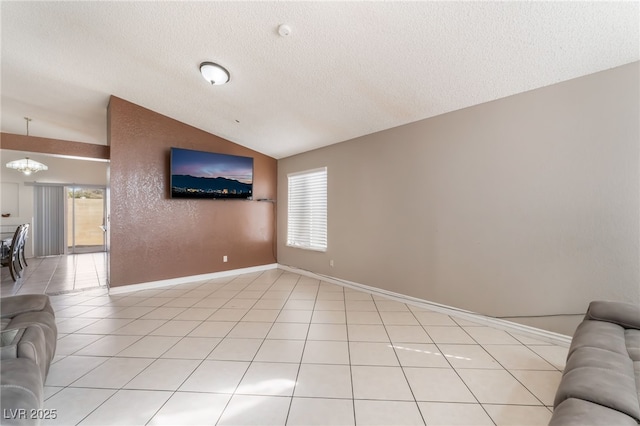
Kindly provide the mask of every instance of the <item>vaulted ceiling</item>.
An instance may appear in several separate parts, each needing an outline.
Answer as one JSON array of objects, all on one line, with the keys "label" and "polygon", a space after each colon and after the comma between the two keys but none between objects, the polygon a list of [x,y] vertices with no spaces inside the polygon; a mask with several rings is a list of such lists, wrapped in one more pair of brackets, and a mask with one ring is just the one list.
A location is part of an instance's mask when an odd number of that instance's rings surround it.
[{"label": "vaulted ceiling", "polygon": [[[1,1],[1,131],[25,134],[25,116],[31,117],[30,135],[93,143],[106,144],[106,107],[112,94],[278,159],[360,136],[640,60],[640,2],[187,2],[25,2]],[[211,87],[198,72],[202,61],[218,62],[232,73],[229,84]],[[286,37],[278,34],[278,25],[287,24],[292,31]]]}]

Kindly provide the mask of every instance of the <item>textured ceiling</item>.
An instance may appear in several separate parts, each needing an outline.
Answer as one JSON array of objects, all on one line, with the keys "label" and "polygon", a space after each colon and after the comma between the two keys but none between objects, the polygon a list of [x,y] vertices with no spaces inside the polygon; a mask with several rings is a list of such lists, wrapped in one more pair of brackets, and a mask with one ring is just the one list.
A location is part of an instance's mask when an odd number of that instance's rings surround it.
[{"label": "textured ceiling", "polygon": [[[632,2],[181,2],[1,2],[1,131],[25,134],[24,116],[31,117],[30,135],[106,144],[106,106],[112,94],[276,158],[280,158],[374,132],[640,60],[640,3]],[[219,62],[231,72],[231,81],[225,86],[209,86],[199,74],[198,65],[204,61]],[[282,38],[276,29],[283,23],[291,26],[291,35]]]}]

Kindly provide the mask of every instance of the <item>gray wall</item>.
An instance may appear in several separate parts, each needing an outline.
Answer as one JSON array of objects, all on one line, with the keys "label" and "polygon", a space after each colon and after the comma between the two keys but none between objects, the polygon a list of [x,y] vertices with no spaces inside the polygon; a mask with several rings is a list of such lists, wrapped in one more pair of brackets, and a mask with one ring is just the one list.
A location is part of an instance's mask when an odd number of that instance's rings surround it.
[{"label": "gray wall", "polygon": [[[278,161],[278,262],[284,264],[443,304],[571,335],[589,301],[597,298],[640,302],[639,117],[639,62],[395,128]],[[329,192],[329,249],[325,254],[286,247],[287,173],[328,166]]]}]

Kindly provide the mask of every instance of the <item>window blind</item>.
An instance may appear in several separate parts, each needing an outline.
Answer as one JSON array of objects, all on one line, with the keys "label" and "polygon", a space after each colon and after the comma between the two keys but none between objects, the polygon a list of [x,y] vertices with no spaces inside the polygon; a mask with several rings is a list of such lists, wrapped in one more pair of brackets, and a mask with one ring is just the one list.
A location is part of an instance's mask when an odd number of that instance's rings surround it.
[{"label": "window blind", "polygon": [[326,251],[327,247],[327,167],[323,168],[288,174],[288,213],[287,246],[320,251]]},{"label": "window blind", "polygon": [[42,256],[59,255],[65,253],[65,212],[66,194],[63,186],[59,185],[43,186],[37,184],[34,188],[34,223],[32,236],[34,236],[34,256]]}]

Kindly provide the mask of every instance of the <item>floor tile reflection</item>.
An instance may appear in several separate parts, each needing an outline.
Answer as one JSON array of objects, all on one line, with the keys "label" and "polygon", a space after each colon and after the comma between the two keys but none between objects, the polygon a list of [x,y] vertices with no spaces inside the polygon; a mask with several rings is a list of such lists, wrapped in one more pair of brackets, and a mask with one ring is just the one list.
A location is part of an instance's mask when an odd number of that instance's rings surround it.
[{"label": "floor tile reflection", "polygon": [[58,410],[58,418],[42,424],[236,425],[240,424],[301,425],[440,425],[547,424],[554,395],[560,379],[567,348],[549,344],[532,337],[517,335],[426,309],[279,270],[260,272],[115,295],[100,288],[51,295],[60,333],[57,353],[45,386],[45,408]]}]

